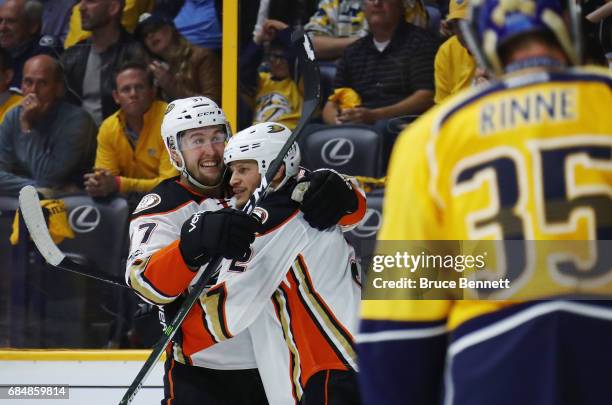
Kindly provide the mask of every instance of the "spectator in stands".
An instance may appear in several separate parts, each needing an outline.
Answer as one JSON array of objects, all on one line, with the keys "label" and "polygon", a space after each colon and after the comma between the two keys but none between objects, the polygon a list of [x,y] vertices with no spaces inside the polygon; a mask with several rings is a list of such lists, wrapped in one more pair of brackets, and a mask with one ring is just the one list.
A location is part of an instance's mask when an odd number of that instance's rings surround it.
[{"label": "spectator in stands", "polygon": [[[123,11],[121,17],[121,24],[129,33],[133,33],[138,23],[138,19],[141,14],[152,11],[155,4],[155,0],[122,0],[123,6]],[[64,48],[68,48],[90,37],[92,33],[81,25],[81,18],[80,3],[74,6],[70,15],[69,30],[64,43]]]},{"label": "spectator in stands", "polygon": [[14,74],[14,71],[12,67],[12,60],[8,51],[0,47],[0,124],[3,121],[6,114],[11,108],[20,103],[22,98],[21,94],[9,88],[11,82]]},{"label": "spectator in stands", "polygon": [[[305,27],[306,31],[312,33],[313,44],[317,58],[323,60],[328,60],[340,58],[345,48],[357,40],[368,34],[368,25],[362,5],[369,0],[320,0],[318,8]],[[406,21],[415,25],[425,28],[427,23],[427,13],[421,0],[402,0],[404,5],[403,15]]]},{"label": "spectator in stands", "polygon": [[61,100],[64,92],[62,69],[60,63],[55,59],[47,55],[37,55],[27,61],[24,67],[22,90],[24,97],[20,105],[8,112],[0,128],[0,195],[15,197],[24,185],[34,185],[47,198],[55,191],[74,191],[81,182],[82,175],[92,165],[95,154],[95,125],[90,116],[84,110]]},{"label": "spectator in stands", "polygon": [[438,40],[433,34],[426,30],[405,22],[403,17],[405,9],[402,0],[366,0],[364,10],[371,33],[347,47],[338,64],[338,68],[334,83],[336,89],[351,87],[361,97],[361,105],[354,108],[339,109],[339,104],[328,100],[323,109],[323,121],[328,124],[358,123],[363,124],[375,124],[377,129],[385,135],[385,156],[387,157],[399,130],[391,131],[388,124],[390,118],[423,113],[432,105],[434,85],[433,74],[434,57],[438,47]]},{"label": "spectator in stands", "polygon": [[33,56],[40,54],[51,54],[51,49],[39,45],[41,27],[42,5],[39,1],[33,0],[6,0],[0,6],[0,47],[6,49],[10,52],[13,62],[14,76],[9,86],[19,88],[21,85],[22,73],[25,62]]},{"label": "spectator in stands", "polygon": [[220,104],[221,94],[221,61],[215,51],[190,44],[176,29],[171,20],[163,15],[146,13],[142,15],[137,30],[137,34],[144,43],[149,52],[159,59],[152,62],[149,66],[154,75],[156,83],[163,91],[165,97],[170,101],[176,99],[199,95],[205,96]]},{"label": "spectator in stands", "polygon": [[92,32],[91,37],[66,50],[62,56],[62,61],[65,71],[67,85],[73,90],[67,93],[69,101],[81,106],[90,113],[98,125],[106,118],[115,112],[118,108],[112,94],[115,73],[118,67],[130,61],[146,61],[146,53],[138,41],[121,26],[121,17],[123,5],[123,0],[82,0],[80,4],[81,22],[83,28]]},{"label": "spectator in stands", "polygon": [[435,95],[434,100],[436,104],[440,103],[446,98],[473,84],[482,83],[487,81],[487,76],[482,69],[477,68],[475,60],[468,50],[463,39],[459,26],[459,22],[467,18],[468,0],[450,0],[449,9],[449,13],[447,17],[446,24],[449,29],[454,35],[441,45],[435,57]]},{"label": "spectator in stands", "polygon": [[41,0],[43,6],[41,35],[48,35],[54,37],[58,43],[63,43],[68,33],[71,11],[77,0]]},{"label": "spectator in stands", "polygon": [[152,76],[143,63],[134,62],[123,66],[116,75],[113,96],[121,109],[103,121],[98,133],[98,143],[94,172],[85,174],[85,187],[88,194],[93,197],[104,197],[117,192],[124,193],[144,193],[149,191],[164,179],[178,175],[171,163],[160,133],[161,123],[167,106],[165,102],[155,100],[155,89]]},{"label": "spectator in stands", "polygon": [[[281,123],[294,130],[300,115],[302,106],[303,96],[297,84],[292,77],[293,66],[295,58],[291,51],[291,28],[286,24],[277,20],[268,20],[263,23],[262,29],[255,39],[242,53],[240,61],[241,88],[245,96],[254,95],[254,116],[253,123],[266,122],[272,121]],[[258,69],[261,64],[264,54],[264,43],[268,44],[268,60],[269,72],[259,72]]]},{"label": "spectator in stands", "polygon": [[221,49],[221,25],[219,19],[219,14],[216,8],[215,0],[186,0],[174,20],[174,23],[179,33],[186,38],[189,42],[202,48],[217,49]]}]

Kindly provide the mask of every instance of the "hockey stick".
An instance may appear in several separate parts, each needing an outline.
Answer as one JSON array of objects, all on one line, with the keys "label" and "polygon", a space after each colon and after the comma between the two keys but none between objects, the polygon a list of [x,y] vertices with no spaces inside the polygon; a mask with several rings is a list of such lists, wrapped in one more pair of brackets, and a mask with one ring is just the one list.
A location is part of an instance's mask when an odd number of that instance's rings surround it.
[{"label": "hockey stick", "polygon": [[[284,157],[295,142],[306,124],[318,106],[320,99],[320,89],[319,70],[311,43],[306,34],[294,32],[292,40],[295,45],[302,38],[303,42],[300,48],[300,62],[303,66],[304,84],[304,101],[301,116],[297,126],[269,168],[259,187],[253,194],[243,209],[244,212],[251,213],[259,200],[266,194],[268,186],[280,168]],[[205,268],[200,270],[196,276],[197,281],[185,299],[171,323],[167,325],[160,340],[155,344],[150,355],[139,372],[120,402],[120,405],[130,404],[145,380],[155,365],[194,304],[200,297],[206,285],[221,263],[222,257],[215,257]]]},{"label": "hockey stick", "polygon": [[25,186],[20,190],[19,197],[19,207],[24,221],[32,239],[40,253],[49,265],[81,275],[85,276],[117,286],[125,288],[129,288],[126,284],[124,279],[105,274],[101,272],[74,261],[65,255],[56,245],[51,238],[43,213],[37,191],[33,186]]}]

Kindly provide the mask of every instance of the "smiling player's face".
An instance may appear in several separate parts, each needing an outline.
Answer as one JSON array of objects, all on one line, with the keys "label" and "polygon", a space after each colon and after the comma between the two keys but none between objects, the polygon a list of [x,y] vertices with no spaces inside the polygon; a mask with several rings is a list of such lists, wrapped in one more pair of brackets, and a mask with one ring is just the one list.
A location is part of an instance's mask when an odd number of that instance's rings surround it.
[{"label": "smiling player's face", "polygon": [[225,168],[223,161],[223,156],[226,136],[224,125],[211,126],[187,130],[180,138],[180,145],[186,168],[195,179],[204,185],[211,186],[218,184]]},{"label": "smiling player's face", "polygon": [[260,184],[261,180],[261,176],[259,172],[257,162],[253,160],[232,161],[229,165],[232,174],[230,182],[235,199],[237,208],[243,208],[253,193]]}]

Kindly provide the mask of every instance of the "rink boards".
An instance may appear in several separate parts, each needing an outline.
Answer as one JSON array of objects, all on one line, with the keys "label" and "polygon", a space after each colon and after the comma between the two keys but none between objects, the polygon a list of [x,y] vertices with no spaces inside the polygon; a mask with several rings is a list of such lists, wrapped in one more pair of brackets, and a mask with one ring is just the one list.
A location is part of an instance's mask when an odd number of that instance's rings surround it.
[{"label": "rink boards", "polygon": [[[0,404],[36,405],[47,403],[48,399],[7,399],[9,385],[23,385],[39,386],[38,392],[48,392],[46,387],[59,385],[68,387],[69,399],[55,399],[51,403],[59,405],[64,404],[78,404],[99,405],[118,404],[123,395],[151,352],[147,350],[0,350]],[[132,404],[139,405],[159,403],[163,396],[163,362],[160,361],[153,370]],[[18,391],[13,389],[12,396]]]}]

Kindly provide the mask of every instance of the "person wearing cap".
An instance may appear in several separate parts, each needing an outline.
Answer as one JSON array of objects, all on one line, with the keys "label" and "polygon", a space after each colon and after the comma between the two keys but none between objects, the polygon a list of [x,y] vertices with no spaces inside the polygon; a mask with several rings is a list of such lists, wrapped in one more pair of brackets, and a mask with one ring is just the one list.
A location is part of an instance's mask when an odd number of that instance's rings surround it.
[{"label": "person wearing cap", "polygon": [[449,9],[449,13],[446,21],[448,26],[453,34],[448,40],[441,45],[436,55],[434,67],[435,71],[435,90],[434,103],[439,104],[448,97],[470,86],[474,81],[477,68],[476,63],[466,46],[463,40],[459,27],[459,21],[467,18],[468,0],[450,0]]},{"label": "person wearing cap", "polygon": [[[241,80],[244,95],[248,98],[253,95],[254,107],[253,124],[272,120],[294,129],[300,116],[303,99],[302,91],[292,76],[295,57],[291,52],[290,27],[286,24],[277,20],[266,20],[260,33],[255,36],[254,40],[242,51],[240,64]],[[269,71],[262,72],[258,71],[264,56],[266,45]]]},{"label": "person wearing cap", "polygon": [[166,99],[170,101],[191,96],[202,95],[220,103],[221,95],[221,64],[216,52],[208,48],[202,48],[188,42],[176,29],[171,19],[161,14],[154,13],[152,14],[146,13],[140,16],[136,34],[141,40],[149,52],[156,58],[149,66],[155,78],[156,83],[162,90]]}]

